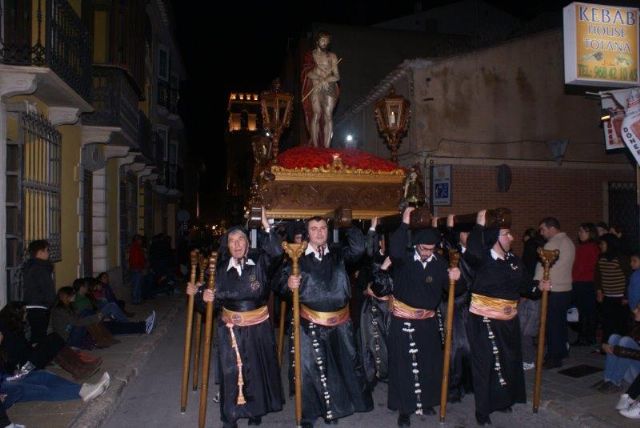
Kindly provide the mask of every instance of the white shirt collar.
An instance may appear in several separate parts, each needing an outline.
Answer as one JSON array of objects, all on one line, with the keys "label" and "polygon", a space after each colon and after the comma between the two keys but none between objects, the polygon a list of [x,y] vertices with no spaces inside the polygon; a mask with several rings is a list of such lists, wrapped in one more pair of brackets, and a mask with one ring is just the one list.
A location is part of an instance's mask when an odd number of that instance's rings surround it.
[{"label": "white shirt collar", "polygon": [[[322,259],[319,254],[319,253],[312,245],[308,245],[305,251],[305,255],[307,255],[313,253],[316,259],[321,260],[323,260]],[[328,244],[324,243],[324,251],[323,256],[325,256],[330,252]]]},{"label": "white shirt collar", "polygon": [[495,260],[505,260],[505,257],[500,255],[493,249],[490,250],[491,257]]},{"label": "white shirt collar", "polygon": [[422,261],[422,259],[416,249],[414,252],[414,261],[420,261],[423,266],[423,268],[425,268],[427,264],[435,259],[435,254],[432,254],[426,261]]},{"label": "white shirt collar", "polygon": [[[228,272],[231,268],[235,268],[240,276],[242,272],[242,267],[241,265],[237,263],[235,258],[231,257],[228,264],[227,269]],[[255,261],[254,263],[252,259],[247,259],[245,263],[247,265],[251,266],[255,266]]]}]

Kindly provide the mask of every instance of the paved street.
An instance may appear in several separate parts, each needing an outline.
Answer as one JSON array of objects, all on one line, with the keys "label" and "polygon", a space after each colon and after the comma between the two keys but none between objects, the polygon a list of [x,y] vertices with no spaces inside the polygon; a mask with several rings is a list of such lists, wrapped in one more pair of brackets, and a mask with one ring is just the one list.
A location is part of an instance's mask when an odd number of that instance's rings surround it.
[{"label": "paved street", "polygon": [[[182,415],[179,408],[182,356],[184,329],[184,314],[182,310],[169,326],[166,333],[151,356],[148,363],[139,371],[139,375],[126,386],[118,405],[105,426],[110,428],[133,427],[196,427],[198,417],[198,392],[190,392],[188,410]],[[529,427],[577,427],[636,426],[635,421],[623,418],[613,408],[618,398],[618,394],[602,394],[587,387],[601,378],[601,372],[577,379],[559,374],[556,370],[544,373],[543,403],[539,413],[534,415],[529,404],[515,406],[512,414],[495,413],[491,416],[495,427],[510,427],[516,424]],[[340,421],[339,427],[393,427],[396,423],[396,414],[386,408],[386,385],[382,384],[375,389],[374,399],[376,407],[371,413],[353,415]],[[460,403],[449,405],[445,427],[475,426],[473,396],[468,396]],[[294,426],[293,402],[290,398],[282,412],[266,416],[263,420],[264,427]],[[573,357],[567,361],[564,368],[579,364],[602,366],[604,358],[584,348],[577,348],[572,351]],[[220,426],[218,404],[209,399],[207,427]],[[412,426],[438,426],[437,417],[414,416],[412,418]],[[530,397],[534,371],[528,371],[527,378]],[[325,424],[319,420],[315,425],[321,427]],[[238,426],[246,426],[245,419]],[[215,389],[215,385],[210,382],[211,389]]]}]

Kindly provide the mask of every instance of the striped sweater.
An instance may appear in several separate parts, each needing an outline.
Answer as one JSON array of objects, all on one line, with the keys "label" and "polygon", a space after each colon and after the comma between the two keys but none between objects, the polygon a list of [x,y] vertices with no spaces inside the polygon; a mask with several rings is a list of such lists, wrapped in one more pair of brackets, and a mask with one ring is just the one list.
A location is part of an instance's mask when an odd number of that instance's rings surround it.
[{"label": "striped sweater", "polygon": [[609,261],[607,258],[601,257],[598,261],[596,268],[596,285],[597,289],[602,291],[605,296],[614,297],[620,297],[626,295],[626,288],[628,273],[628,269],[625,262],[616,256]]}]

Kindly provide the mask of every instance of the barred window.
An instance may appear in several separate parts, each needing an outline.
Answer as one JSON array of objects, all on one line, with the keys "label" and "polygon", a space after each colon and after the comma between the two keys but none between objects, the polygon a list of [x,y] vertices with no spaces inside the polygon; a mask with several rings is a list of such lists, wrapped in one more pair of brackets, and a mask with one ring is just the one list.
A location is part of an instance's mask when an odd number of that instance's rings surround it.
[{"label": "barred window", "polygon": [[61,180],[61,135],[45,117],[36,113],[29,112],[21,114],[20,128],[23,151],[22,202],[23,224],[23,241],[26,248],[33,240],[46,239],[50,244],[50,261],[55,262],[61,260],[61,217],[60,212],[61,198],[60,194]]}]

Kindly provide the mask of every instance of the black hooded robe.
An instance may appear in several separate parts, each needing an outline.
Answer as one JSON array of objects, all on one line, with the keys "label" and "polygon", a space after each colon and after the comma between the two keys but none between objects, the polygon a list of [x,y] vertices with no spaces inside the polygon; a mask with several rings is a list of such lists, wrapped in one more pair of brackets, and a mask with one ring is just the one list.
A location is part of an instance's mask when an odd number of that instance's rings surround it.
[{"label": "black hooded robe", "polygon": [[[490,319],[469,312],[467,323],[467,335],[471,350],[473,384],[476,407],[476,413],[486,416],[496,410],[501,410],[511,406],[515,403],[526,403],[526,394],[523,368],[519,319],[517,315],[509,320]],[[520,259],[509,253],[505,260],[492,258],[490,251],[500,232],[496,229],[487,229],[477,224],[468,239],[468,250],[463,256],[476,267],[475,279],[471,289],[472,293],[490,297],[518,301],[521,295],[534,298],[539,296],[539,292],[535,284],[526,273],[525,269]],[[499,372],[496,364],[499,363]]]},{"label": "black hooded robe", "polygon": [[[409,320],[392,315],[388,333],[389,367],[388,409],[398,410],[400,414],[422,413],[423,409],[439,405],[443,359],[441,335],[437,316],[425,319]],[[392,235],[390,241],[390,254],[393,272],[393,297],[412,307],[428,310],[436,310],[448,285],[448,266],[441,256],[434,254],[432,260],[428,262],[425,269],[420,261],[414,260],[415,249],[408,248],[407,225],[403,223]],[[383,294],[382,290],[375,290]]]},{"label": "black hooded robe", "polygon": [[[281,411],[284,401],[272,321],[268,319],[258,324],[244,327],[236,326],[232,327],[241,357],[244,385],[242,390],[247,404],[238,404],[238,372],[236,354],[232,346],[232,340],[229,328],[219,316],[216,323],[215,340],[218,349],[216,366],[220,388],[220,398],[221,418],[224,426],[232,426],[241,418],[261,417],[267,413]],[[215,298],[216,306],[238,312],[250,311],[266,305],[271,291],[268,280],[269,266],[273,258],[279,256],[282,252],[277,234],[273,230],[269,235],[269,239],[262,242],[262,251],[249,255],[247,260],[252,260],[254,264],[245,263],[240,276],[234,267],[228,268],[229,258],[222,255],[217,269],[215,285]],[[199,306],[202,306],[202,294],[199,293]]]},{"label": "black hooded robe", "polygon": [[[355,343],[351,320],[338,326],[328,327],[313,323],[300,317],[302,376],[302,421],[312,423],[319,417],[335,420],[359,412],[366,412],[373,409],[373,403]],[[329,252],[320,261],[311,253],[300,258],[301,280],[299,291],[300,303],[315,311],[326,312],[338,311],[348,305],[351,295],[351,289],[345,263],[356,263],[364,252],[364,240],[361,232],[353,227],[347,230],[348,245],[344,247],[337,245],[331,246]],[[290,265],[286,264],[282,276],[281,289],[283,293],[288,292],[287,281],[290,271]]]}]

